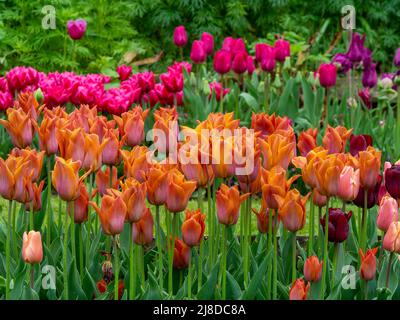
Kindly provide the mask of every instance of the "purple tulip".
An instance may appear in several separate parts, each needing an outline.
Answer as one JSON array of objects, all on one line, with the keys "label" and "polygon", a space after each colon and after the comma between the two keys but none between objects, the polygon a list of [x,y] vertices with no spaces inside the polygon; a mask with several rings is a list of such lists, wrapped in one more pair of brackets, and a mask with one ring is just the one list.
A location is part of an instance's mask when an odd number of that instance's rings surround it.
[{"label": "purple tulip", "polygon": [[[340,243],[346,240],[348,236],[349,228],[349,221],[352,215],[352,210],[346,214],[341,209],[337,208],[329,208],[328,229],[328,241],[336,243]],[[325,225],[326,217],[322,217],[320,221],[322,228],[325,233]]]},{"label": "purple tulip", "polygon": [[275,53],[276,51],[275,58],[276,60],[281,62],[285,61],[286,57],[289,57],[290,55],[290,43],[287,41],[282,39],[278,39],[275,43],[274,48],[275,46]]},{"label": "purple tulip", "polygon": [[247,54],[245,51],[241,51],[237,53],[234,56],[232,63],[232,69],[235,73],[240,74],[241,74],[247,71],[247,59],[248,55]]},{"label": "purple tulip", "polygon": [[213,66],[215,71],[220,74],[225,74],[229,72],[231,68],[232,60],[232,54],[228,51],[224,50],[220,50],[215,53],[214,58]]},{"label": "purple tulip", "polygon": [[179,47],[183,47],[187,44],[188,40],[187,34],[184,26],[182,25],[177,27],[176,27],[173,34],[173,40],[175,45]]},{"label": "purple tulip", "polygon": [[340,69],[339,70],[340,72],[345,74],[346,73],[352,68],[352,63],[349,59],[346,54],[338,53],[340,54],[336,54],[332,61],[332,63],[336,63],[340,65]]},{"label": "purple tulip", "polygon": [[78,19],[76,20],[69,20],[67,23],[67,28],[69,36],[74,40],[78,40],[82,38],[84,35],[86,31],[87,26],[87,22],[83,19]]},{"label": "purple tulip", "polygon": [[320,83],[322,87],[328,88],[334,86],[335,86],[336,82],[337,74],[337,69],[335,65],[331,63],[327,64],[321,64],[318,70],[319,80]]},{"label": "purple tulip", "polygon": [[398,48],[397,48],[394,58],[393,62],[396,67],[400,68],[400,47]]},{"label": "purple tulip", "polygon": [[363,134],[357,135],[353,135],[353,133],[350,137],[350,152],[352,156],[357,156],[360,151],[364,151],[366,150],[368,146],[372,146],[372,137],[369,135]]},{"label": "purple tulip", "polygon": [[196,64],[200,64],[206,61],[207,56],[204,42],[201,40],[195,40],[194,42],[193,40],[190,56],[191,60]]},{"label": "purple tulip", "polygon": [[350,61],[354,63],[360,62],[361,61],[363,57],[364,47],[365,36],[363,37],[358,33],[353,33],[349,48],[347,53],[346,54]]},{"label": "purple tulip", "polygon": [[377,79],[376,64],[372,62],[372,61],[371,57],[369,57],[363,60],[364,68],[364,69],[362,77],[362,83],[364,87],[368,87],[370,88],[374,87],[377,83]]},{"label": "purple tulip", "polygon": [[203,41],[205,48],[205,50],[208,57],[214,50],[214,39],[212,35],[210,33],[204,32],[201,37],[202,42]]},{"label": "purple tulip", "polygon": [[[377,204],[378,204],[379,194],[381,187],[382,177],[383,176],[379,175],[377,184],[372,188],[368,189],[367,194],[367,209],[371,208]],[[365,194],[364,188],[360,186],[359,191],[356,198],[352,202],[357,206],[361,208],[364,208],[364,192]]]}]

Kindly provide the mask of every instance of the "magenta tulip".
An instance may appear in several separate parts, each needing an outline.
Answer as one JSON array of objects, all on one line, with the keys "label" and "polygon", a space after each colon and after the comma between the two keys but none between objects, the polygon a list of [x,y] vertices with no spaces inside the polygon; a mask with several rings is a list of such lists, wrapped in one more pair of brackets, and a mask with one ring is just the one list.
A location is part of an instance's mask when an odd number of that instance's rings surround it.
[{"label": "magenta tulip", "polygon": [[69,20],[67,23],[67,28],[69,36],[74,40],[78,40],[82,38],[84,35],[86,31],[87,24],[85,20],[83,19],[78,19],[76,20]]},{"label": "magenta tulip", "polygon": [[207,56],[204,42],[200,40],[194,40],[192,46],[190,56],[191,60],[196,64],[200,64],[206,61]]},{"label": "magenta tulip", "polygon": [[182,25],[177,27],[176,27],[174,31],[173,38],[174,44],[179,47],[183,47],[187,44],[188,40],[187,34],[184,26]]},{"label": "magenta tulip", "polygon": [[215,71],[220,74],[225,74],[229,72],[231,68],[232,60],[232,54],[228,51],[224,50],[220,50],[215,53],[214,58],[213,66]]},{"label": "magenta tulip", "polygon": [[336,82],[337,72],[336,66],[332,63],[327,63],[329,64],[321,64],[318,70],[319,80],[320,83],[322,87],[328,88],[334,86],[335,86]]}]

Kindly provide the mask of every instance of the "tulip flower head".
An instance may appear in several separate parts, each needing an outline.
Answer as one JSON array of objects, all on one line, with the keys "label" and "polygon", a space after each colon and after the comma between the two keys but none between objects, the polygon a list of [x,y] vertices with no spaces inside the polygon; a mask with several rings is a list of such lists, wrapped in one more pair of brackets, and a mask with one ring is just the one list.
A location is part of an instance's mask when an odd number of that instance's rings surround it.
[{"label": "tulip flower head", "polygon": [[378,181],[380,171],[381,159],[381,152],[376,150],[372,147],[368,147],[366,151],[359,152],[359,157],[360,179],[360,183],[363,188],[368,189],[374,188]]},{"label": "tulip flower head", "polygon": [[215,53],[214,58],[213,67],[214,65],[214,70],[218,73],[222,75],[227,73],[231,70],[232,60],[232,53],[228,51],[224,50],[220,50]]},{"label": "tulip flower head", "polygon": [[127,209],[127,213],[126,218],[130,223],[134,223],[139,221],[145,213],[146,209],[146,202],[145,204],[146,196],[146,183],[141,183],[137,181],[133,178],[128,178],[121,184],[122,188],[122,196],[126,205]]},{"label": "tulip flower head", "polygon": [[393,198],[389,196],[384,196],[381,200],[378,212],[377,221],[377,227],[381,230],[385,232],[386,232],[392,222],[397,222],[399,219],[398,209],[398,205],[397,201]]},{"label": "tulip flower head", "polygon": [[386,169],[384,173],[385,181],[385,186],[388,193],[395,199],[400,199],[400,165],[391,165],[391,167]]},{"label": "tulip flower head", "polygon": [[69,35],[73,40],[77,40],[81,39],[84,35],[86,31],[87,26],[87,22],[83,19],[78,19],[76,20],[69,20],[67,23],[67,30]]},{"label": "tulip flower head", "polygon": [[14,146],[20,148],[24,148],[32,144],[33,137],[34,133],[34,128],[33,121],[30,116],[30,115],[25,113],[23,109],[19,109],[9,108],[6,113],[7,113],[7,119],[9,120],[0,119],[0,123],[7,131],[9,135]]},{"label": "tulip flower head", "polygon": [[343,200],[348,201],[353,201],[357,196],[359,191],[360,183],[360,174],[359,169],[354,170],[354,168],[346,165],[343,169],[340,175],[339,180],[339,188],[337,196]]},{"label": "tulip flower head", "polygon": [[286,58],[290,56],[290,42],[283,39],[278,39],[275,43],[274,47],[275,49],[276,54],[275,55],[277,61],[284,62]]},{"label": "tulip flower head", "polygon": [[191,247],[200,245],[201,241],[202,241],[205,229],[205,222],[206,215],[201,213],[199,209],[195,211],[190,211],[192,210],[187,209],[185,219],[182,225],[182,237],[185,244]]},{"label": "tulip flower head", "polygon": [[383,248],[389,252],[393,252],[400,253],[400,222],[396,221],[393,221],[389,226],[387,230],[383,239]]},{"label": "tulip flower head", "polygon": [[358,156],[358,155],[360,151],[364,151],[369,147],[367,146],[372,146],[372,137],[369,135],[362,134],[358,135],[353,135],[353,133],[350,137],[350,152],[352,156]]},{"label": "tulip flower head", "polygon": [[190,58],[195,64],[199,64],[204,63],[207,57],[207,54],[204,42],[201,40],[195,40],[192,44],[191,52],[190,54]]},{"label": "tulip flower head", "polygon": [[176,27],[173,34],[173,40],[175,45],[179,47],[184,47],[187,43],[188,39],[185,27],[182,25],[177,27]]},{"label": "tulip flower head", "polygon": [[80,224],[86,221],[87,221],[88,217],[89,195],[87,191],[86,185],[83,183],[80,184],[79,197],[75,200],[74,201],[74,205],[73,212],[69,212],[70,215],[74,214],[73,215],[74,222],[77,224]]},{"label": "tulip flower head", "polygon": [[132,72],[132,67],[130,66],[125,65],[121,65],[117,67],[116,70],[119,76],[120,81],[124,81],[128,79]]},{"label": "tulip flower head", "polygon": [[151,244],[153,241],[153,227],[154,223],[153,218],[151,212],[149,208],[146,208],[142,217],[137,222],[133,223],[132,224],[132,233],[133,241],[138,245],[142,245],[142,246]]},{"label": "tulip flower head", "polygon": [[237,223],[239,215],[240,207],[241,203],[250,195],[247,193],[242,195],[241,196],[236,185],[230,188],[226,184],[221,184],[220,188],[216,194],[216,200],[217,214],[219,222],[227,226],[232,225]]},{"label": "tulip flower head", "polygon": [[303,197],[302,198],[298,190],[294,189],[288,192],[283,202],[280,206],[279,211],[279,215],[284,227],[289,231],[296,232],[304,227],[306,219],[306,203],[310,195],[310,193]]},{"label": "tulip flower head", "polygon": [[187,206],[189,200],[192,194],[195,190],[198,184],[194,181],[187,181],[182,173],[181,173],[177,169],[170,171],[168,178],[167,195],[165,205],[168,210],[175,213],[183,211]]},{"label": "tulip flower head", "polygon": [[337,71],[337,70],[336,66],[332,63],[327,63],[329,64],[321,64],[318,70],[319,81],[322,87],[328,88],[332,87],[336,85]]},{"label": "tulip flower head", "polygon": [[201,40],[204,44],[205,49],[207,56],[211,55],[214,50],[214,39],[212,35],[210,33],[204,32],[201,37]]},{"label": "tulip flower head", "polygon": [[180,239],[176,238],[175,241],[174,251],[173,260],[173,267],[176,269],[181,270],[187,268],[189,264],[190,256],[190,247],[185,244],[185,242]]},{"label": "tulip flower head", "polygon": [[317,282],[321,279],[323,262],[319,261],[318,257],[314,256],[309,256],[306,260],[304,264],[304,268],[303,272],[304,274],[304,278],[309,282]]},{"label": "tulip flower head", "polygon": [[308,291],[310,287],[310,283],[309,283],[306,285],[303,279],[297,279],[292,285],[290,290],[289,293],[289,299],[292,300],[307,300],[307,297]]},{"label": "tulip flower head", "polygon": [[[336,208],[329,208],[328,236],[328,241],[336,243],[340,243],[346,240],[348,236],[349,228],[349,221],[352,215],[352,211],[345,213],[340,209]],[[326,217],[322,217],[320,222],[323,229],[325,233],[325,227]]]},{"label": "tulip flower head", "polygon": [[41,263],[41,262],[43,258],[43,252],[41,236],[40,232],[30,231],[28,232],[30,233],[24,232],[23,236],[22,253],[22,257],[25,263],[33,264],[37,263]]},{"label": "tulip flower head", "polygon": [[368,249],[364,255],[364,253],[362,249],[360,247],[359,252],[361,260],[360,273],[360,277],[366,281],[369,281],[374,279],[375,278],[376,268],[376,254],[378,250],[378,248]]}]

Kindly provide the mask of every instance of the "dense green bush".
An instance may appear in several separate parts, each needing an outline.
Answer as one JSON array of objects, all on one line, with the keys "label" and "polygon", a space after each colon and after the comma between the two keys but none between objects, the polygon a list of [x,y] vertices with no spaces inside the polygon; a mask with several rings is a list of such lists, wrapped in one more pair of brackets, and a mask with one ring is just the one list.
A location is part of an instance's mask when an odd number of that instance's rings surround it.
[{"label": "dense green bush", "polygon": [[[400,44],[400,24],[394,23],[400,19],[400,0],[362,1],[335,0],[319,1],[284,0],[137,0],[127,1],[81,0],[52,0],[46,1],[0,0],[0,59],[1,73],[16,65],[31,65],[43,71],[71,69],[87,72],[104,72],[124,61],[124,56],[138,60],[143,58],[152,57],[162,51],[166,55],[156,67],[160,68],[175,59],[176,51],[171,40],[174,27],[182,23],[186,26],[192,40],[196,38],[204,31],[208,31],[215,35],[219,44],[223,37],[229,35],[243,37],[250,44],[260,38],[272,37],[276,34],[292,32],[297,40],[306,44],[311,39],[316,39],[311,51],[319,61],[322,54],[327,51],[340,30],[340,10],[343,5],[352,4],[357,8],[357,31],[367,33],[367,45],[373,48],[375,59],[382,62],[383,69],[388,69],[395,49]],[[66,35],[66,21],[80,17],[88,20],[88,32],[83,40],[76,42],[76,50],[72,42]],[[44,15],[41,11],[44,5],[53,5],[56,10],[56,30],[45,30],[40,26]],[[342,50],[345,42],[339,38],[338,47],[332,51]]]}]

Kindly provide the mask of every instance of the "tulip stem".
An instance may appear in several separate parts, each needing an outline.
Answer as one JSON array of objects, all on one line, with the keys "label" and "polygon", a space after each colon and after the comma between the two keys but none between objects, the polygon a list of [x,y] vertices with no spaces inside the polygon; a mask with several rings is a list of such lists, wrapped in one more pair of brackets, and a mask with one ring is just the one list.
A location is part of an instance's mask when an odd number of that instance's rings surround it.
[{"label": "tulip stem", "polygon": [[[90,236],[92,232],[92,222],[93,218],[91,214],[91,205],[89,205],[87,209],[88,218],[86,226],[87,228],[87,232],[86,251],[86,266],[89,270],[89,266],[90,260],[89,262],[90,257],[89,256],[91,239]],[[93,176],[92,172],[89,176],[88,196],[89,201],[92,201],[92,192],[93,180]],[[95,219],[96,217],[98,215],[95,215]]]},{"label": "tulip stem", "polygon": [[134,243],[133,239],[132,222],[130,225],[130,232],[129,253],[129,276],[130,274],[129,281],[129,299],[133,301],[136,295],[135,288],[136,290],[136,278],[134,258]]},{"label": "tulip stem", "polygon": [[211,185],[209,181],[207,187],[208,208],[208,225],[209,223],[208,230],[208,239],[209,257],[211,258],[210,261],[209,259],[211,267],[213,264],[213,226],[214,222],[213,215],[213,207],[212,209],[213,204],[211,200]]},{"label": "tulip stem", "polygon": [[30,265],[30,285],[31,289],[34,289],[34,265]]},{"label": "tulip stem", "polygon": [[292,283],[294,283],[296,279],[297,268],[297,263],[296,247],[297,245],[296,232],[293,232],[292,239]]},{"label": "tulip stem", "polygon": [[322,278],[320,296],[321,300],[325,299],[324,298],[327,269],[328,257],[328,246],[329,216],[329,197],[327,197],[326,208],[325,218],[324,243],[324,248],[323,263]]},{"label": "tulip stem", "polygon": [[364,285],[364,300],[368,300],[368,282],[367,280],[363,281],[365,282]]},{"label": "tulip stem", "polygon": [[269,113],[269,109],[270,91],[269,93],[270,88],[269,79],[269,75],[267,71],[265,74],[264,86],[265,102],[265,113],[267,114]]},{"label": "tulip stem", "polygon": [[392,262],[394,254],[392,251],[389,256],[389,259],[387,267],[386,276],[386,288],[390,289],[389,288],[389,285],[391,269]]},{"label": "tulip stem", "polygon": [[360,246],[364,252],[365,250],[366,244],[367,226],[368,225],[367,218],[367,214],[368,212],[367,207],[368,195],[368,191],[366,188],[364,191],[364,204],[363,208],[361,226],[362,230],[361,239],[361,246]]},{"label": "tulip stem", "polygon": [[110,172],[109,175],[109,188],[112,188],[113,186],[113,165],[109,165]]},{"label": "tulip stem", "polygon": [[58,227],[60,235],[62,231],[62,202],[63,204],[61,197],[58,196]]},{"label": "tulip stem", "polygon": [[223,262],[222,269],[222,300],[225,300],[226,298],[226,276],[227,256],[227,232],[228,226],[226,225],[224,225],[222,229],[222,233],[223,233],[222,237],[223,237],[222,256],[222,264]]},{"label": "tulip stem", "polygon": [[200,245],[199,248],[198,268],[198,288],[197,292],[199,292],[201,290],[202,284],[203,273],[202,269],[203,259],[203,253],[204,239],[201,239]]},{"label": "tulip stem", "polygon": [[188,287],[187,286],[188,293],[188,297],[189,301],[191,299],[192,283],[192,267],[193,269],[192,262],[192,248],[190,248],[189,253],[188,273],[188,279],[187,283]]},{"label": "tulip stem", "polygon": [[336,277],[337,261],[340,249],[340,243],[335,243],[334,246],[334,253],[333,260],[332,265],[333,263],[332,276],[332,291],[334,287],[336,282]]},{"label": "tulip stem", "polygon": [[114,271],[114,299],[117,300],[118,300],[119,294],[118,296],[119,282],[119,262],[118,251],[117,240],[117,236],[114,236],[113,239],[113,247],[114,263],[114,267],[113,265]]},{"label": "tulip stem", "polygon": [[[272,242],[273,232],[272,226],[273,220],[273,209],[268,209],[269,213],[268,224],[268,237],[267,250],[267,254],[269,253],[272,248]],[[272,278],[272,265],[269,265],[268,269],[267,278],[267,299],[271,299]]]},{"label": "tulip stem", "polygon": [[[322,215],[322,207],[319,206],[318,209],[318,221],[317,236],[318,242],[320,238],[320,231],[321,227],[320,226],[320,222]],[[318,246],[318,250],[320,254],[323,249],[323,248],[319,245]]]},{"label": "tulip stem", "polygon": [[31,201],[30,206],[29,219],[30,223],[29,221],[29,227],[31,231],[34,231],[34,224],[33,207],[33,201]]},{"label": "tulip stem", "polygon": [[308,250],[308,256],[311,256],[313,250],[314,226],[314,219],[315,221],[314,214],[314,205],[312,201],[310,201],[310,216],[309,227],[309,231]]},{"label": "tulip stem", "polygon": [[16,219],[16,214],[17,206],[16,202],[13,202],[12,209],[12,219],[13,227],[12,225],[13,231],[13,244],[12,242],[13,247],[13,251],[14,259],[17,261],[19,259],[19,255],[17,245],[17,238]]},{"label": "tulip stem", "polygon": [[170,296],[172,296],[173,292],[173,258],[175,246],[175,233],[178,215],[176,213],[172,213],[173,215],[172,226],[172,230],[171,239],[168,239],[170,243],[169,250],[169,263],[168,282],[168,291]]},{"label": "tulip stem", "polygon": [[11,239],[11,222],[12,204],[13,204],[12,200],[9,200],[8,207],[8,224],[6,242],[6,300],[10,300],[10,291],[11,275],[10,271],[11,257],[10,255],[11,247],[10,243]]},{"label": "tulip stem", "polygon": [[220,95],[220,112],[223,113],[224,113],[223,99],[224,97],[223,93],[224,83],[224,76],[225,75],[221,74],[221,87],[222,87]]},{"label": "tulip stem", "polygon": [[46,237],[47,247],[50,247],[51,241],[51,235],[52,219],[51,199],[51,159],[49,155],[48,155],[46,159],[47,165],[47,195],[46,204],[47,224],[47,232]]},{"label": "tulip stem", "polygon": [[161,243],[161,231],[162,233],[160,222],[160,208],[157,204],[156,209],[156,222],[157,234],[156,241],[158,253],[158,267],[159,275],[158,273],[159,279],[159,284],[160,288],[163,288],[163,259]]},{"label": "tulip stem", "polygon": [[[64,227],[64,231],[63,238],[64,236],[63,243],[63,270],[64,290],[64,300],[68,300],[68,269],[67,260],[68,240],[68,214],[66,211],[65,216]],[[74,203],[70,201],[67,205],[70,203]],[[60,214],[61,216],[61,211]]]},{"label": "tulip stem", "polygon": [[243,260],[244,266],[243,265],[244,279],[244,283],[246,289],[248,285],[248,249],[249,244],[248,233],[248,215],[249,201],[250,200],[246,199],[245,204],[244,224],[244,256]]},{"label": "tulip stem", "polygon": [[75,241],[76,241],[75,231],[74,212],[74,201],[69,202],[70,210],[68,210],[71,215],[71,227],[70,225],[71,231],[71,239],[72,257],[72,261],[75,261],[76,263],[76,245]]},{"label": "tulip stem", "polygon": [[79,225],[79,232],[78,236],[79,246],[79,262],[81,278],[82,280],[84,277],[84,266],[83,259],[84,261],[83,246],[83,234],[82,236],[83,230],[81,222]]},{"label": "tulip stem", "polygon": [[396,160],[400,155],[400,86],[398,86],[397,91],[397,99],[396,118],[396,131],[395,129],[396,135],[396,140],[395,138],[396,144]]},{"label": "tulip stem", "polygon": [[273,266],[273,282],[272,280],[273,288],[273,300],[277,300],[277,282],[278,258],[278,250],[277,233],[279,222],[278,224],[278,219],[277,214],[275,214],[274,221],[274,230],[273,235],[274,239],[274,247]]}]

